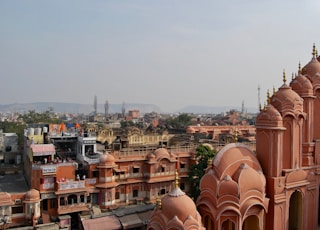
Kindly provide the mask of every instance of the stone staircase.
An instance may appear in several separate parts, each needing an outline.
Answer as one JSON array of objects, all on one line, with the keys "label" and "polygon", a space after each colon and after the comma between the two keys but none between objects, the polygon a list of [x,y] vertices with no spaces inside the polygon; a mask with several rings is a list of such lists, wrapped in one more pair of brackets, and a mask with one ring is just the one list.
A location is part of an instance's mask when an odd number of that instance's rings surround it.
[{"label": "stone staircase", "polygon": [[46,212],[42,212],[42,216],[43,224],[50,223],[51,222],[50,215]]}]

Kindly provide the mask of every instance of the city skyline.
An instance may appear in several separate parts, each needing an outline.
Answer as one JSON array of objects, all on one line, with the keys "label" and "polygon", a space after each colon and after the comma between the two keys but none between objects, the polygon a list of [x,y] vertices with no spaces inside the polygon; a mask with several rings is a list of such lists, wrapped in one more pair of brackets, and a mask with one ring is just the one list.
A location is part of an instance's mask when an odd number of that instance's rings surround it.
[{"label": "city skyline", "polygon": [[246,107],[258,107],[258,87],[260,87],[261,103],[265,102],[267,89],[278,88],[282,85],[282,73],[284,69],[288,79],[297,72],[299,61],[303,66],[310,61],[313,42],[320,48],[320,31],[317,30],[316,17],[320,10],[320,4],[317,0],[291,1],[264,1],[231,1],[226,2],[208,1],[195,2],[191,1],[92,1],[88,2],[84,1],[0,1],[0,73],[3,87],[0,93],[0,104],[43,102],[61,102],[93,104],[93,97],[97,96],[99,105],[107,99],[111,104],[132,103],[156,104],[165,112],[173,112],[190,105],[209,106],[240,106],[243,100]]}]

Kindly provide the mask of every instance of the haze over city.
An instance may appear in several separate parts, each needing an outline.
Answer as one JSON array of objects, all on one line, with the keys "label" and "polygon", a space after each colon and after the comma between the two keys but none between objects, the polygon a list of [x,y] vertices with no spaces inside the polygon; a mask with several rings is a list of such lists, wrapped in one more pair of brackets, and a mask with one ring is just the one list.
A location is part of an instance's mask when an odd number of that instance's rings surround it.
[{"label": "haze over city", "polygon": [[25,1],[5,0],[0,2],[0,73],[1,79],[0,104],[43,102],[93,103],[94,95],[98,97],[98,103],[102,104],[107,100],[112,104],[125,102],[155,104],[168,113],[189,105],[212,106],[240,106],[243,100],[246,107],[258,107],[258,87],[260,85],[262,104],[266,97],[267,89],[277,88],[282,85],[282,73],[285,68],[288,80],[297,71],[299,61],[303,66],[310,61],[313,42],[320,48],[320,31],[318,27],[318,16],[320,12],[320,2],[316,0],[298,1],[247,1],[65,1]]}]

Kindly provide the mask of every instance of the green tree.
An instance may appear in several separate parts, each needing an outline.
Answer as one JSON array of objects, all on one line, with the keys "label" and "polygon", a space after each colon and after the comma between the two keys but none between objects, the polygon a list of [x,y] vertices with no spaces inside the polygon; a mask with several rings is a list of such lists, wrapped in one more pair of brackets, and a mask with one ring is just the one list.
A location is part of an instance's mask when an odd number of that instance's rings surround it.
[{"label": "green tree", "polygon": [[216,152],[216,151],[211,149],[209,146],[203,145],[199,145],[196,149],[196,157],[197,163],[190,166],[189,170],[189,174],[188,176],[190,184],[190,196],[194,199],[192,200],[196,201],[200,194],[200,189],[199,187],[201,178],[202,178],[205,173],[205,171],[208,166],[208,161],[214,157]]},{"label": "green tree", "polygon": [[53,116],[49,111],[42,113],[35,112],[34,110],[31,110],[27,112],[29,113],[19,115],[19,119],[23,120],[26,124],[30,124],[47,123],[62,123],[62,120]]},{"label": "green tree", "polygon": [[121,120],[123,121],[120,121],[121,128],[133,127],[136,125],[131,121],[127,121]]},{"label": "green tree", "polygon": [[172,127],[173,128],[185,128],[190,125],[192,124],[192,117],[190,115],[186,114],[180,114],[178,117],[174,118],[170,118],[166,119],[166,124]]},{"label": "green tree", "polygon": [[4,133],[16,133],[18,137],[18,145],[21,145],[23,142],[24,129],[26,128],[26,125],[20,122],[16,122],[2,121],[4,122],[0,122],[0,129],[2,129]]}]

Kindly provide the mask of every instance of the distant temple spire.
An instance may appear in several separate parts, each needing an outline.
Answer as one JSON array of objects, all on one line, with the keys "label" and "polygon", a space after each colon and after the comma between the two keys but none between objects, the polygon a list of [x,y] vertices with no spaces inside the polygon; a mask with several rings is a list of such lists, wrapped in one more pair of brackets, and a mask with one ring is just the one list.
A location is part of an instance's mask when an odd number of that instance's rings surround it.
[{"label": "distant temple spire", "polygon": [[269,105],[271,100],[270,99],[270,92],[268,88],[267,93],[267,102]]}]

